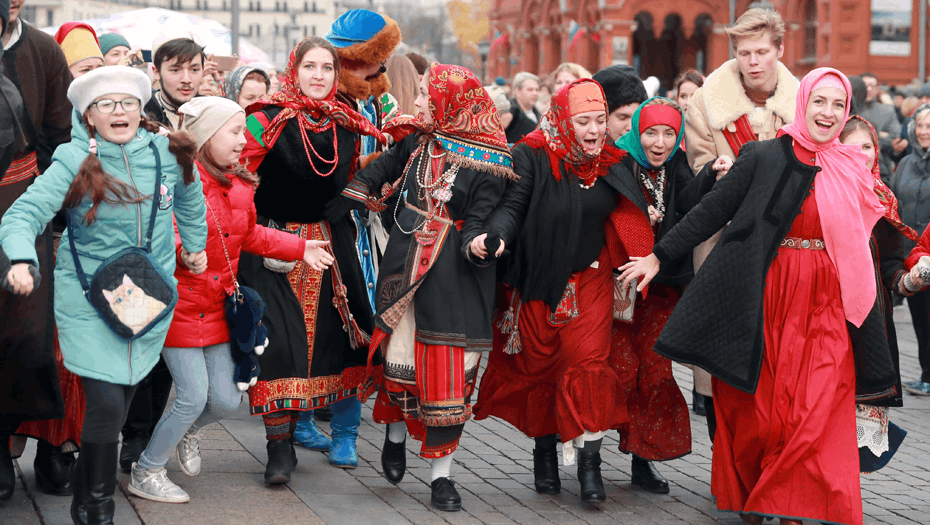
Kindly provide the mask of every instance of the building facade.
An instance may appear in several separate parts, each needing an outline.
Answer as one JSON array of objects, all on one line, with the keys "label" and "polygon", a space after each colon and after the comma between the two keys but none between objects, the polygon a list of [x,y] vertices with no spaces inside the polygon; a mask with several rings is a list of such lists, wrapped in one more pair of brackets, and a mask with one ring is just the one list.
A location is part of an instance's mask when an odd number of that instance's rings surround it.
[{"label": "building facade", "polygon": [[[546,74],[565,61],[576,62],[593,71],[612,64],[627,64],[636,67],[643,78],[654,74],[667,88],[679,72],[693,68],[708,74],[731,57],[725,29],[731,22],[731,11],[737,17],[750,7],[751,0],[655,0],[645,3],[626,0],[491,0],[495,3],[491,15],[491,50],[488,61],[489,76],[511,78],[518,70]],[[770,0],[770,4],[782,15],[786,23],[785,51],[782,61],[799,77],[816,67],[831,66],[851,74],[872,71],[886,84],[907,84],[916,78],[927,79],[927,74],[918,72],[921,55],[919,48],[919,0]]]}]

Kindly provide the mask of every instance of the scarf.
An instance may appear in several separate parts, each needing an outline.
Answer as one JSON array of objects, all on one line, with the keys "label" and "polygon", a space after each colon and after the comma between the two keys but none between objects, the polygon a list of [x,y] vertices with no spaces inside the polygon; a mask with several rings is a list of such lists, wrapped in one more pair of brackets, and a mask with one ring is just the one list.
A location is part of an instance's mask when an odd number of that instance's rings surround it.
[{"label": "scarf", "polygon": [[[641,166],[647,170],[657,170],[662,166],[653,166],[647,161],[645,153],[642,147],[640,125],[641,113],[646,106],[650,105],[653,100],[659,99],[671,102],[670,100],[662,97],[653,97],[642,103],[633,114],[631,122],[632,127],[628,132],[616,141],[616,146],[622,150],[628,152],[637,162]],[[675,145],[668,157],[666,163],[673,157],[681,145],[684,134],[684,115],[679,108],[678,112],[681,120],[678,124],[679,130]],[[668,125],[674,128],[674,123],[668,123]]]},{"label": "scarf", "polygon": [[815,177],[815,195],[827,252],[837,269],[843,305],[847,320],[859,328],[875,304],[877,290],[869,241],[874,224],[883,215],[884,209],[874,191],[873,177],[864,166],[864,156],[859,146],[844,145],[839,142],[838,133],[830,141],[822,143],[813,141],[806,124],[806,109],[814,86],[826,75],[835,75],[846,89],[846,108],[843,123],[849,114],[852,88],[846,76],[833,68],[818,68],[807,74],[800,83],[794,122],[781,128],[780,134],[788,134],[801,146],[815,154],[815,164],[822,169]]},{"label": "scarf", "polygon": [[226,74],[223,85],[224,97],[238,104],[238,97],[243,85],[245,77],[254,71],[260,72],[264,78],[271,80],[265,70],[256,64],[249,64],[236,67],[231,71]]},{"label": "scarf", "polygon": [[876,154],[871,169],[873,180],[873,190],[878,197],[880,202],[885,210],[883,217],[904,235],[908,238],[914,241],[919,241],[919,234],[913,229],[904,224],[901,220],[898,213],[898,203],[894,194],[882,180],[880,174],[880,153],[878,136],[872,125],[866,120],[860,116],[856,115],[849,118],[847,123],[855,119],[861,121],[868,127],[873,145]]},{"label": "scarf", "polygon": [[[387,141],[378,129],[354,109],[335,98],[338,87],[338,79],[334,82],[331,90],[325,98],[320,100],[313,99],[301,93],[298,77],[298,58],[295,53],[301,44],[299,42],[290,53],[288,64],[284,72],[280,90],[271,96],[265,95],[258,101],[249,106],[247,110],[250,119],[254,117],[258,122],[248,122],[250,131],[256,124],[261,128],[257,138],[254,133],[247,134],[247,143],[242,153],[242,158],[249,171],[255,171],[268,151],[272,148],[288,120],[292,119],[303,113],[310,118],[298,120],[308,133],[317,133],[326,129],[332,122],[354,133],[376,137],[383,144]],[[269,106],[277,106],[283,108],[270,122],[262,122],[259,111]]]},{"label": "scarf", "polygon": [[603,105],[605,113],[607,109],[606,98],[600,85],[595,80],[583,78],[564,86],[551,97],[549,110],[542,119],[537,129],[524,137],[522,141],[533,148],[544,149],[548,152],[551,170],[557,181],[561,181],[560,161],[564,163],[566,170],[575,175],[587,185],[593,184],[597,178],[606,174],[610,167],[622,159],[623,153],[605,140],[601,149],[592,154],[587,153],[575,135],[570,108],[570,93],[573,87],[591,82],[600,89],[601,99],[605,101]]},{"label": "scarf", "polygon": [[439,64],[434,62],[428,71],[429,101],[429,111],[434,123],[428,124],[418,118],[407,115],[401,115],[394,118],[384,126],[384,132],[398,142],[410,134],[420,132],[424,137],[419,148],[410,158],[415,159],[427,143],[435,142],[437,147],[444,151],[447,160],[462,166],[515,180],[517,176],[513,172],[513,163],[504,131],[495,104],[475,75],[463,66]]},{"label": "scarf", "polygon": [[171,130],[174,131],[180,129],[181,117],[178,111],[178,107],[173,106],[162,93],[159,89],[155,94],[157,101],[162,108],[167,119],[168,119]]}]

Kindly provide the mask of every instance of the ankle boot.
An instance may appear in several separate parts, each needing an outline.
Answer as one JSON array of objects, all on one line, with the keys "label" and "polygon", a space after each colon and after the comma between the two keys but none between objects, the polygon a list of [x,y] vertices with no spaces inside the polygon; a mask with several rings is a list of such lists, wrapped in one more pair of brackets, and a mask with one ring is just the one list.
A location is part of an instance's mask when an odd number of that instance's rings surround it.
[{"label": "ankle boot", "polygon": [[265,483],[269,485],[284,484],[290,482],[291,474],[294,467],[294,462],[292,454],[292,446],[289,440],[275,440],[273,441],[268,441],[266,447],[268,459],[264,476]]},{"label": "ankle boot", "polygon": [[331,440],[316,426],[315,419],[319,409],[312,411],[305,411],[301,413],[294,435],[296,443],[312,450],[319,451],[326,451],[330,450]]},{"label": "ankle boot", "polygon": [[5,438],[0,435],[0,466],[0,501],[6,501],[12,498],[14,492],[16,480],[16,474],[15,469],[8,446],[9,442],[9,435]]},{"label": "ankle boot", "polygon": [[561,488],[559,472],[558,458],[555,435],[536,438],[536,446],[533,451],[534,476],[535,488],[539,494],[559,494]]},{"label": "ankle boot", "polygon": [[631,478],[632,484],[637,485],[650,492],[662,494],[669,494],[669,485],[666,479],[659,474],[652,462],[633,456],[632,463],[632,476]]},{"label": "ankle boot", "polygon": [[700,394],[695,390],[692,391],[693,397],[692,409],[698,416],[706,416],[706,412],[704,400],[704,395]]},{"label": "ankle boot", "polygon": [[118,459],[119,442],[107,443],[95,443],[83,442],[76,477],[77,482],[74,488],[74,495],[71,508],[72,520],[79,525],[113,525],[113,518],[115,510],[115,504],[113,497],[116,486],[116,475]]},{"label": "ankle boot", "polygon": [[583,450],[579,450],[577,454],[578,458],[578,463],[577,472],[580,485],[580,496],[582,500],[587,503],[598,503],[606,501],[606,495],[600,470],[601,460],[599,452],[587,452]]},{"label": "ankle boot", "polygon": [[406,466],[406,451],[404,442],[398,443],[392,442],[389,438],[389,425],[385,425],[386,430],[385,439],[381,455],[381,463],[385,478],[391,483],[396,485],[404,478]]},{"label": "ankle boot", "polygon": [[39,439],[34,464],[37,485],[46,494],[61,496],[73,495],[73,479],[76,463],[75,453],[62,453],[61,447],[57,447],[44,440]]},{"label": "ankle boot", "polygon": [[330,422],[333,417],[333,412],[330,406],[328,405],[314,410],[314,417],[317,421],[324,422]]},{"label": "ankle boot", "polygon": [[431,506],[442,511],[452,512],[461,511],[461,498],[454,486],[454,484],[448,477],[441,477],[431,482]]},{"label": "ankle boot", "polygon": [[329,451],[329,461],[331,465],[341,468],[351,469],[358,467],[358,458],[356,448],[356,443],[361,415],[361,404],[357,397],[350,397],[332,404],[333,418],[330,423],[332,439]]}]

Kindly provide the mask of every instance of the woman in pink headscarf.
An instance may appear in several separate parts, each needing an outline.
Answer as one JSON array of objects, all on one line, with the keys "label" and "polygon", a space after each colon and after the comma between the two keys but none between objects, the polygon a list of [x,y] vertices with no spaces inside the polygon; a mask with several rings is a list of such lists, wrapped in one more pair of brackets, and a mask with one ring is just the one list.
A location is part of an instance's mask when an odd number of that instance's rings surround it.
[{"label": "woman in pink headscarf", "polygon": [[676,361],[699,365],[714,375],[713,386],[718,427],[715,433],[711,488],[720,509],[739,512],[745,523],[758,524],[766,517],[780,517],[781,525],[800,524],[801,519],[860,525],[863,519],[854,403],[894,396],[896,379],[883,324],[869,242],[870,232],[885,210],[872,190],[873,182],[859,147],[841,144],[837,138],[849,113],[851,87],[846,77],[834,69],[822,68],[810,72],[800,83],[794,124],[783,127],[776,139],[747,144],[727,175],[654,248],[652,254],[623,266],[622,280],[638,277],[641,289],[657,274],[660,262],[683,255],[730,221],[721,240],[678,303],[656,345],[656,351]]}]

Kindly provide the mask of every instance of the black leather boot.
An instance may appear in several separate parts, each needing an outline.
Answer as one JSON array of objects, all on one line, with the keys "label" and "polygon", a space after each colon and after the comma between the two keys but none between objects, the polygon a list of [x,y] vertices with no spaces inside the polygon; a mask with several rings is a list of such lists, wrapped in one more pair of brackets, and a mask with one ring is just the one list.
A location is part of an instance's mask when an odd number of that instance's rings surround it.
[{"label": "black leather boot", "polygon": [[284,484],[290,482],[292,472],[295,466],[294,462],[292,445],[289,440],[277,440],[273,441],[268,441],[266,447],[268,459],[264,476],[265,483],[269,485]]},{"label": "black leather boot", "polygon": [[580,449],[577,454],[578,458],[578,463],[577,472],[580,485],[580,496],[582,500],[587,503],[598,503],[606,501],[606,495],[600,470],[601,460],[599,452],[586,452]]},{"label": "black leather boot", "polygon": [[80,525],[113,525],[113,518],[115,510],[115,504],[113,497],[116,486],[116,476],[118,457],[118,442],[108,443],[95,443],[83,442],[76,477],[77,482],[74,491],[74,496],[71,508],[71,513],[74,523]]},{"label": "black leather boot", "polygon": [[325,422],[330,422],[333,418],[333,413],[331,407],[328,405],[323,407],[315,409],[314,412],[314,417],[316,421]]},{"label": "black leather boot", "polygon": [[540,494],[548,494],[552,495],[560,493],[561,487],[559,473],[558,457],[556,445],[557,440],[555,435],[547,435],[535,439],[536,446],[533,451],[534,477],[535,489]]},{"label": "black leather boot", "polygon": [[75,453],[62,453],[61,447],[57,447],[44,440],[39,439],[34,464],[37,485],[46,494],[61,496],[68,496],[73,495],[73,479],[76,463]]},{"label": "black leather boot", "polygon": [[650,492],[662,494],[669,494],[669,485],[667,480],[658,473],[652,462],[633,456],[632,461],[632,484],[637,485]]},{"label": "black leather boot", "polygon": [[385,439],[381,454],[381,464],[385,478],[392,484],[397,484],[404,478],[406,467],[406,451],[404,442],[398,443],[392,442],[389,438],[389,426],[386,426],[386,430]]},{"label": "black leather boot", "polygon": [[125,436],[119,451],[119,467],[124,470],[131,470],[132,464],[139,461],[142,453],[147,447],[150,437],[146,435],[140,435],[127,438]]},{"label": "black leather boot", "polygon": [[12,498],[15,489],[16,475],[15,469],[8,446],[9,441],[9,437],[4,438],[0,437],[3,440],[0,443],[0,501],[6,501]]},{"label": "black leather boot", "polygon": [[704,400],[705,399],[703,395],[696,392],[696,390],[692,390],[693,397],[692,410],[698,415],[702,416],[706,416],[706,412]]},{"label": "black leather boot", "polygon": [[431,482],[431,506],[442,511],[453,512],[461,510],[461,498],[454,486],[454,484],[448,477],[441,477]]}]

